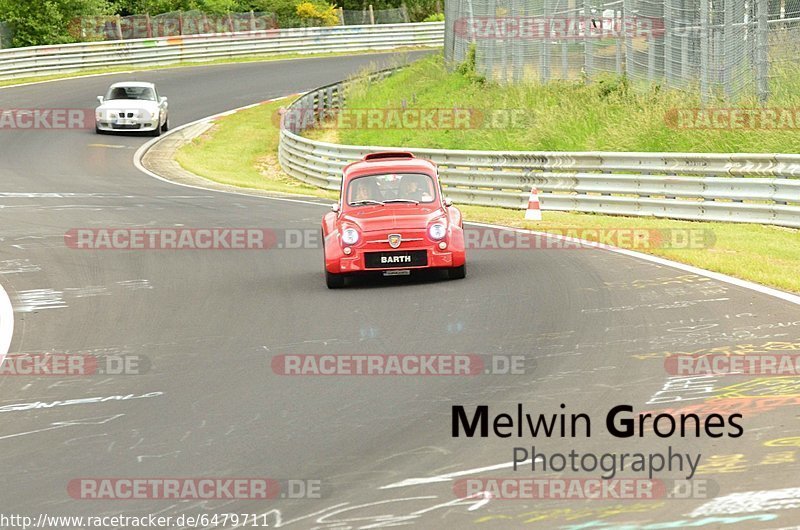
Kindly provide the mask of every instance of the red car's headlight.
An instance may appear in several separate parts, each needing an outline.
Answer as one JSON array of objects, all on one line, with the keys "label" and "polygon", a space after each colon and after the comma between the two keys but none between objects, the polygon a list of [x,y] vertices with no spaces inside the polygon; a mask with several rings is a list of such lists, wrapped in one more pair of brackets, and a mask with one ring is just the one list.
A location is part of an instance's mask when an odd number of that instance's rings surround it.
[{"label": "red car's headlight", "polygon": [[431,239],[436,240],[440,240],[444,238],[447,232],[446,225],[442,222],[437,222],[428,226],[428,233]]},{"label": "red car's headlight", "polygon": [[359,234],[357,230],[353,228],[347,228],[343,230],[341,235],[343,243],[349,245],[353,245],[358,242],[359,238]]}]

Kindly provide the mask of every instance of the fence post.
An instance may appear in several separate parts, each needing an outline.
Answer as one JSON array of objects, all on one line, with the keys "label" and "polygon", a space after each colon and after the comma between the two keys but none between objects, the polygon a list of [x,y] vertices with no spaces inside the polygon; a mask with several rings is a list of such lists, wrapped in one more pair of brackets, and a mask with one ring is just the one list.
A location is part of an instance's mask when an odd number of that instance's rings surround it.
[{"label": "fence post", "polygon": [[152,38],[153,34],[152,21],[150,16],[148,12],[145,16],[146,16],[146,24],[147,38]]},{"label": "fence post", "polygon": [[708,100],[709,92],[708,94],[709,45],[709,0],[700,0],[700,91],[701,101],[704,105]]},{"label": "fence post", "polygon": [[121,17],[120,15],[116,15],[115,23],[116,25],[116,31],[118,40],[123,40],[123,37],[121,25]]},{"label": "fence post", "polygon": [[768,0],[755,0],[757,22],[756,33],[756,75],[757,93],[760,103],[765,104],[769,98],[769,82],[768,78],[769,74],[768,37]]},{"label": "fence post", "polygon": [[673,0],[665,0],[664,15],[660,25],[663,30],[664,65],[665,86],[673,86],[673,19],[674,15],[673,10]]},{"label": "fence post", "polygon": [[252,9],[250,12],[250,20],[249,27],[250,31],[255,31],[255,24],[256,26],[254,12]]},{"label": "fence post", "polygon": [[183,35],[183,21],[182,12],[179,12],[178,15],[178,23],[179,35]]},{"label": "fence post", "polygon": [[723,40],[724,44],[723,63],[723,87],[726,98],[729,102],[733,97],[733,75],[732,71],[734,67],[733,53],[734,49],[733,12],[733,8],[731,0],[724,0],[723,7],[724,7],[723,20]]},{"label": "fence post", "polygon": [[552,24],[550,11],[551,3],[549,0],[545,0],[543,8],[544,29],[545,33],[542,40],[540,42],[540,79],[542,83],[549,81],[550,75],[550,38],[551,24]]},{"label": "fence post", "polygon": [[341,26],[344,26],[345,24],[343,10],[342,6],[337,9],[337,12],[339,20]]},{"label": "fence post", "polygon": [[593,61],[591,39],[591,27],[593,23],[590,5],[590,0],[583,0],[584,22],[584,47],[585,59],[584,68],[587,82],[591,81],[593,68]]},{"label": "fence post", "polygon": [[375,19],[374,12],[372,4],[369,4],[369,9],[368,7],[369,15],[370,25],[375,25]]},{"label": "fence post", "polygon": [[[622,17],[623,10],[622,12],[621,10],[619,19],[620,23],[618,28],[615,40],[615,70],[617,75],[623,75],[622,56],[622,44],[624,36],[624,25],[625,23]],[[611,24],[616,24],[616,20],[613,20]],[[617,11],[615,11],[615,19],[616,15]],[[613,25],[612,27],[612,33],[613,31]]]}]

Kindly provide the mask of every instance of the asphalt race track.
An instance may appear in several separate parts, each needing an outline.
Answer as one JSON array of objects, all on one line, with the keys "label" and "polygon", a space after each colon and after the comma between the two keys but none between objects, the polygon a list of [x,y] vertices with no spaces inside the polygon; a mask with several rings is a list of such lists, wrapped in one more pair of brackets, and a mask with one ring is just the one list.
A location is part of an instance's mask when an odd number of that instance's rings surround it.
[{"label": "asphalt race track", "polygon": [[[318,230],[324,201],[292,202],[181,187],[151,178],[134,168],[133,154],[148,138],[136,136],[98,136],[90,130],[0,130],[0,281],[14,305],[15,327],[10,353],[59,353],[137,356],[147,367],[138,375],[0,377],[0,512],[30,515],[267,514],[269,527],[306,528],[591,528],[782,528],[800,524],[799,428],[800,379],[767,377],[673,377],[664,368],[667,354],[717,348],[724,353],[780,349],[800,354],[800,313],[796,303],[690,272],[599,249],[472,250],[466,280],[368,281],[334,292],[325,288],[320,249],[88,251],[66,247],[65,234],[73,228],[196,227],[257,227]],[[170,101],[172,127],[216,113],[342,79],[386,55],[197,67],[75,79],[0,90],[0,108],[92,108],[110,82],[129,78],[154,81]],[[643,500],[511,500],[480,497],[459,500],[456,491],[463,478],[532,477],[531,468],[509,469],[514,446],[546,453],[676,452],[702,455],[696,476],[712,493]],[[472,354],[526,357],[525,374],[437,377],[285,376],[274,373],[270,361],[281,354]],[[252,477],[320,481],[320,498],[253,500],[84,500],[71,497],[70,481],[95,477]],[[641,438],[618,439],[606,434],[605,415],[613,406],[627,403],[639,412],[704,406],[724,416],[742,412],[743,437],[659,438],[650,431]],[[451,406],[488,405],[492,416],[505,411],[515,417],[518,402],[530,413],[584,413],[592,418],[592,437],[451,437]],[[541,476],[597,478],[597,473],[537,473]],[[655,475],[660,479],[682,479],[687,473],[676,470]],[[618,477],[648,478],[625,470]],[[735,493],[771,491],[759,497]]]}]

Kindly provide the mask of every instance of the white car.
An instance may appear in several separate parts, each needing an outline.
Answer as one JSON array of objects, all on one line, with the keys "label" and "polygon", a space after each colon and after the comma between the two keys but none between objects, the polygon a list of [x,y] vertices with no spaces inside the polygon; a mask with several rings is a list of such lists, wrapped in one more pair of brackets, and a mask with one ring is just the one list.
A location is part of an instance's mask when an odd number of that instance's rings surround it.
[{"label": "white car", "polygon": [[113,131],[137,131],[148,132],[153,136],[158,136],[169,128],[168,106],[166,97],[159,97],[154,84],[146,82],[122,82],[111,85],[105,96],[97,96],[101,106],[96,108],[96,132],[100,134]]}]

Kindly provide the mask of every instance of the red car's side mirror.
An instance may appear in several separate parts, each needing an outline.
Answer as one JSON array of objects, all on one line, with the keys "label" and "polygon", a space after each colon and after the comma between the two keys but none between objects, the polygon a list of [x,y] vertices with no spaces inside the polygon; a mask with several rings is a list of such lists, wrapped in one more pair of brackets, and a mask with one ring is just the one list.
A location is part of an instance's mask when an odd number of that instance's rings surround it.
[{"label": "red car's side mirror", "polygon": [[331,205],[331,210],[336,213],[338,213],[340,210],[340,206],[338,203],[334,203],[336,204]]}]

